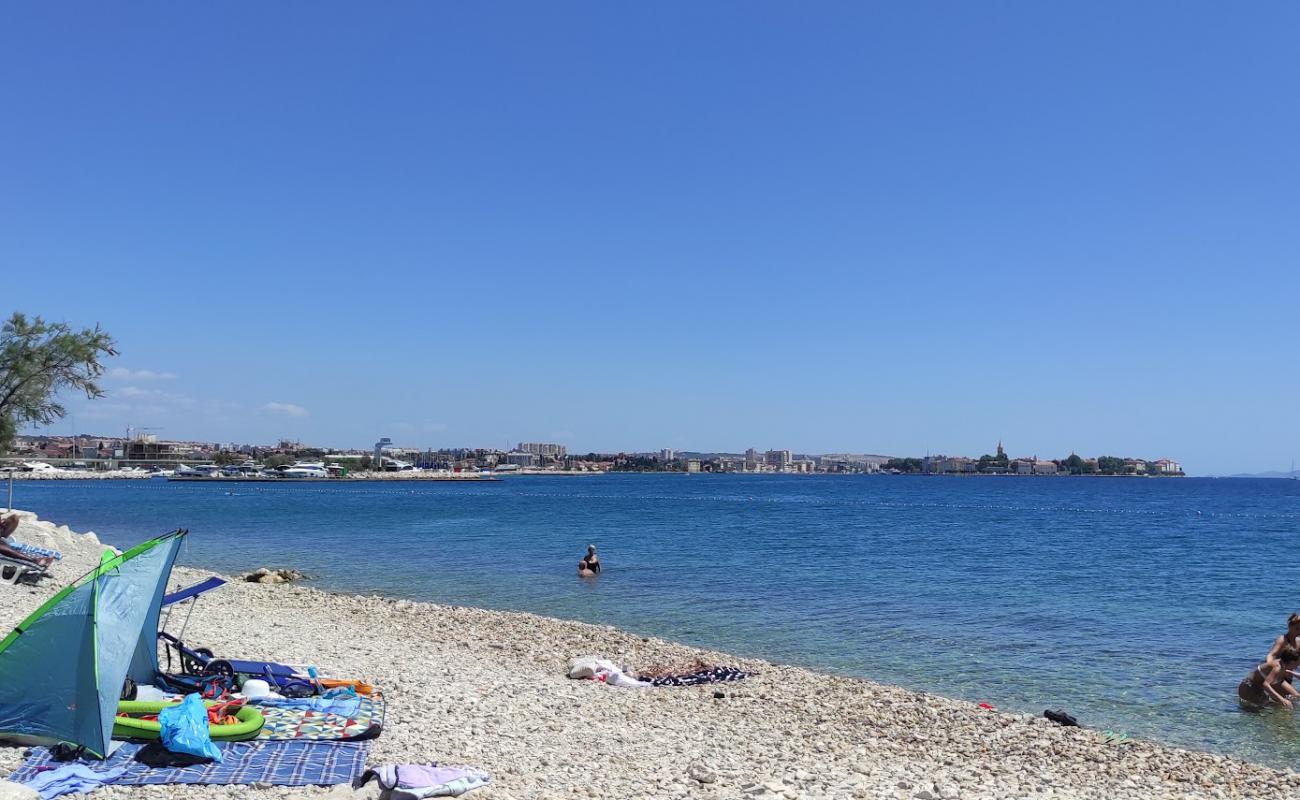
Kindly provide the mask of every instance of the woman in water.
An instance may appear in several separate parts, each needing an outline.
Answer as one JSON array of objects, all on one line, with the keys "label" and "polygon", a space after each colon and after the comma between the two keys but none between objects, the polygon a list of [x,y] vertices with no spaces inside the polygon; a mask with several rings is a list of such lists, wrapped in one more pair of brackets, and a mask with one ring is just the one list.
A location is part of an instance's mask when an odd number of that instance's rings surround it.
[{"label": "woman in water", "polygon": [[1242,703],[1248,707],[1259,708],[1274,702],[1290,709],[1292,705],[1291,697],[1300,697],[1300,693],[1291,684],[1289,680],[1291,673],[1300,663],[1300,650],[1287,643],[1279,649],[1276,661],[1265,661],[1257,666],[1239,685],[1238,694]]},{"label": "woman in water", "polygon": [[1265,659],[1265,663],[1277,662],[1282,648],[1288,645],[1300,649],[1300,613],[1292,613],[1288,619],[1286,632],[1275,639]]},{"label": "woman in water", "polygon": [[589,545],[587,553],[579,563],[578,573],[581,578],[596,577],[601,570],[601,565],[595,549],[595,545]]},{"label": "woman in water", "polygon": [[596,546],[593,544],[588,546],[587,553],[581,562],[594,574],[599,574],[601,570],[601,564],[599,558],[596,553]]}]

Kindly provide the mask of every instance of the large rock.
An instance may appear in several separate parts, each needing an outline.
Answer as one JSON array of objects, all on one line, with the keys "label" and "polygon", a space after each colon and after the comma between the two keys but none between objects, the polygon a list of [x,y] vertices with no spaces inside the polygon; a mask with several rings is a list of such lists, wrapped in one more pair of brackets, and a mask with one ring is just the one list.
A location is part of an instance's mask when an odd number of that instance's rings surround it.
[{"label": "large rock", "polygon": [[7,781],[0,781],[0,800],[39,800],[39,795],[35,790],[24,785]]}]

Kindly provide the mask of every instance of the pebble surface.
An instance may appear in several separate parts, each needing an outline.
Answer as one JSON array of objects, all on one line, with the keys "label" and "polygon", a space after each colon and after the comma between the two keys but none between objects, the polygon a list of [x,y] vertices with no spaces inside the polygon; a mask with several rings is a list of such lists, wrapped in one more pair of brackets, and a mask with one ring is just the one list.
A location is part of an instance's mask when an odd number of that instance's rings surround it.
[{"label": "pebble surface", "polygon": [[[984,710],[968,703],[879,684],[705,651],[608,627],[541,617],[367,596],[331,594],[298,584],[264,584],[235,581],[203,597],[186,632],[187,643],[210,647],[219,655],[316,665],[324,675],[362,678],[382,688],[388,703],[384,734],[374,742],[370,762],[431,762],[472,765],[490,772],[493,784],[466,796],[478,800],[589,798],[765,798],[896,798],[900,800],[956,800],[960,798],[1251,798],[1300,796],[1300,775],[1217,755],[1170,748],[1144,741],[1108,745],[1098,731],[1060,727],[1042,718]],[[703,659],[758,672],[743,682],[683,688],[623,689],[564,677],[569,658],[594,654],[633,668]],[[64,584],[92,567],[103,547],[92,534],[77,534],[25,514],[18,540],[58,549],[66,556],[40,586],[1,587],[0,626],[12,627]],[[103,798],[374,797],[374,788],[149,786],[103,788],[94,794]],[[0,745],[0,775],[7,775],[22,762],[23,748]],[[211,573],[176,568],[172,586],[195,582]]]}]

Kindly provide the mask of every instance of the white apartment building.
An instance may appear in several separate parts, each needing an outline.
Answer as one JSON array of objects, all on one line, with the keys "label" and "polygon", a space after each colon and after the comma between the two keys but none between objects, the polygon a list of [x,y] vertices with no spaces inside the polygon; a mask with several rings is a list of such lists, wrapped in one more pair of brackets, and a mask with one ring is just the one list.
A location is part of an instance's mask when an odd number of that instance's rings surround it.
[{"label": "white apartment building", "polygon": [[565,445],[552,443],[529,443],[521,442],[516,446],[516,451],[523,452],[528,452],[540,457],[560,460],[565,458],[567,454],[567,448]]},{"label": "white apartment building", "polygon": [[765,463],[770,466],[778,470],[784,469],[790,466],[793,460],[791,451],[787,450],[768,450],[765,455]]}]

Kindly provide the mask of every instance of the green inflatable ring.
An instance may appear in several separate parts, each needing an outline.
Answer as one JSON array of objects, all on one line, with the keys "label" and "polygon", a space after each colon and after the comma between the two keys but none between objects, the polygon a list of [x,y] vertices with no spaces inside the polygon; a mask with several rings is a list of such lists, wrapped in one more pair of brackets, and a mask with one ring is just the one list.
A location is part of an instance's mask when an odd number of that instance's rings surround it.
[{"label": "green inflatable ring", "polygon": [[[239,724],[227,725],[209,725],[209,732],[213,741],[246,741],[257,737],[265,724],[265,718],[258,709],[250,705],[244,705],[234,714]],[[159,721],[117,716],[114,720],[112,737],[119,739],[160,739],[161,727]],[[177,705],[181,701],[163,702],[119,701],[118,714],[138,715],[143,714],[156,714],[165,707]],[[215,705],[216,701],[204,701],[207,708]]]}]

